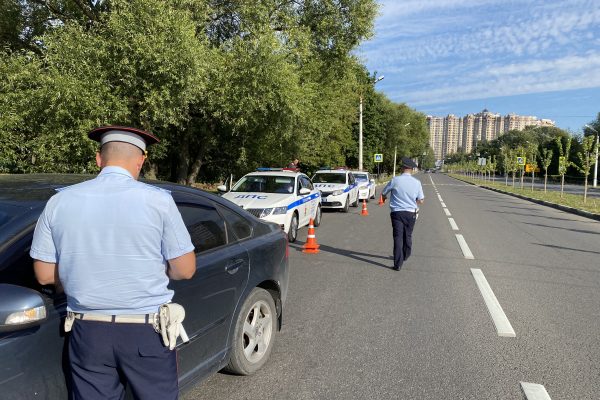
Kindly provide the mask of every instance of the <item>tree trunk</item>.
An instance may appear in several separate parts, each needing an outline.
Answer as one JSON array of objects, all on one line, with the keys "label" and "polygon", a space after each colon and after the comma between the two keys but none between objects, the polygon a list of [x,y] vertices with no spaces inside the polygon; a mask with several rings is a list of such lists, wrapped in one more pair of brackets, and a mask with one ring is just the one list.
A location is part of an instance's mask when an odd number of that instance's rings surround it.
[{"label": "tree trunk", "polygon": [[145,164],[143,177],[146,179],[153,180],[157,180],[158,168],[157,164],[153,162],[148,162]]},{"label": "tree trunk", "polygon": [[196,156],[196,157],[192,165],[191,166],[190,171],[187,177],[186,184],[190,186],[196,183],[197,178],[201,167],[203,163],[202,160],[200,153]]},{"label": "tree trunk", "polygon": [[560,198],[563,198],[563,194],[564,182],[564,174],[562,174],[561,177],[561,187]]},{"label": "tree trunk", "polygon": [[584,204],[586,204],[587,200],[588,182],[588,175],[585,175],[584,192]]},{"label": "tree trunk", "polygon": [[544,182],[544,193],[548,192],[547,191],[547,168],[546,170]]},{"label": "tree trunk", "polygon": [[178,152],[179,152],[177,160],[176,176],[175,177],[177,183],[182,184],[186,184],[187,182],[188,170],[190,165],[190,161],[189,148],[187,141],[183,140],[178,144]]}]

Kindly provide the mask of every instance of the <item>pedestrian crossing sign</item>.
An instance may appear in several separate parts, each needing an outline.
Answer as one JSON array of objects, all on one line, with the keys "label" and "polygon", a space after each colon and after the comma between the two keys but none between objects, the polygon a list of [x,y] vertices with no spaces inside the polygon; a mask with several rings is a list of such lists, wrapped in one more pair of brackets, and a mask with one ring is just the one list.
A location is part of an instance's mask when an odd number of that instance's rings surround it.
[{"label": "pedestrian crossing sign", "polygon": [[524,166],[526,163],[526,158],[524,157],[517,157],[517,164],[521,166]]},{"label": "pedestrian crossing sign", "polygon": [[383,162],[383,154],[374,154],[374,161],[375,163],[379,163]]}]

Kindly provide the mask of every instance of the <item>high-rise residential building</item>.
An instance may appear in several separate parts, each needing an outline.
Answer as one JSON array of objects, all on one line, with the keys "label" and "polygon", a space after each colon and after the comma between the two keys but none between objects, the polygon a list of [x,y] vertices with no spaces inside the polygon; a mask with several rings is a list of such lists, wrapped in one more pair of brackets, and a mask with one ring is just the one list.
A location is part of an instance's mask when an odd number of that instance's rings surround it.
[{"label": "high-rise residential building", "polygon": [[430,144],[437,159],[441,159],[460,150],[469,153],[476,147],[476,143],[480,141],[491,141],[511,130],[522,130],[529,126],[554,126],[554,122],[548,119],[539,119],[534,116],[522,116],[512,113],[505,116],[485,110],[476,114],[469,114],[463,117],[458,117],[452,114],[445,117],[426,116],[430,134]]}]

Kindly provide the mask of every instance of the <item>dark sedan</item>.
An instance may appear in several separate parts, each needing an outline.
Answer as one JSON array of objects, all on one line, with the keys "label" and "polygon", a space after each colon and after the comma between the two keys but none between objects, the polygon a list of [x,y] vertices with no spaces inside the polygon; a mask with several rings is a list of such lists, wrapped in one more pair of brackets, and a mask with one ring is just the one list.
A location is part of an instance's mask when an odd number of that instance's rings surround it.
[{"label": "dark sedan", "polygon": [[[181,389],[223,368],[237,374],[247,375],[256,371],[266,362],[272,350],[275,336],[280,327],[288,283],[288,251],[286,238],[278,226],[258,219],[226,200],[214,195],[187,187],[163,182],[150,182],[171,192],[196,247],[197,271],[191,280],[171,281],[170,286],[175,292],[174,301],[183,305],[187,311],[184,326],[190,338],[189,344],[178,343],[178,369]],[[63,293],[57,293],[52,286],[40,286],[35,279],[29,251],[35,224],[47,200],[55,193],[55,189],[89,179],[94,176],[56,175],[3,175],[0,181],[0,397],[10,399],[67,399],[68,367],[65,335],[62,326],[66,312],[66,299]]]}]

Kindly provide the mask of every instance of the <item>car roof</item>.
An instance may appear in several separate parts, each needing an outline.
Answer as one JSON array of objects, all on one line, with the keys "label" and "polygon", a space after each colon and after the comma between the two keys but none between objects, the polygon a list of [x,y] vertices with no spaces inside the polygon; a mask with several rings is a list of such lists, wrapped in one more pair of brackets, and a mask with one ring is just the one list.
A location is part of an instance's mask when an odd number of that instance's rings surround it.
[{"label": "car roof", "polygon": [[249,173],[243,176],[261,176],[263,175],[276,176],[295,177],[301,175],[305,175],[305,174],[301,172],[285,170],[280,170],[282,171],[257,171]]},{"label": "car roof", "polygon": [[318,173],[335,173],[344,174],[350,172],[352,172],[351,171],[344,169],[329,169],[325,170],[319,170],[315,172]]}]

